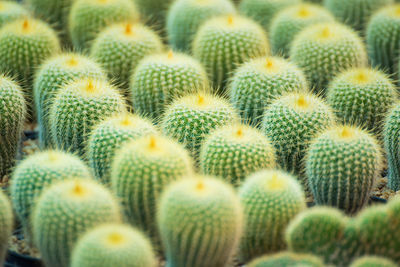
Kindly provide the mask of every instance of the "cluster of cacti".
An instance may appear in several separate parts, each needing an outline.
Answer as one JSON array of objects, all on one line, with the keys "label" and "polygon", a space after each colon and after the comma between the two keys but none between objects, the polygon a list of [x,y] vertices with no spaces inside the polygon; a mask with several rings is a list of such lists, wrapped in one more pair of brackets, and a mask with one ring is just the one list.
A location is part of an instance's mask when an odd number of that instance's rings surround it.
[{"label": "cluster of cacti", "polygon": [[7,23],[14,21],[14,20],[26,18],[30,16],[30,15],[27,9],[19,3],[18,3],[11,1],[5,0],[7,1],[0,1],[0,27]]},{"label": "cluster of cacti", "polygon": [[0,189],[0,226],[1,224],[0,231],[0,265],[4,266],[3,265],[7,251],[8,243],[9,239],[11,236],[14,224],[14,221],[12,208],[10,202],[5,194]]},{"label": "cluster of cacti", "polygon": [[324,267],[322,260],[315,256],[311,254],[302,254],[287,252],[282,252],[274,254],[265,256],[257,258],[249,263],[248,267],[291,267],[295,266],[314,267]]}]

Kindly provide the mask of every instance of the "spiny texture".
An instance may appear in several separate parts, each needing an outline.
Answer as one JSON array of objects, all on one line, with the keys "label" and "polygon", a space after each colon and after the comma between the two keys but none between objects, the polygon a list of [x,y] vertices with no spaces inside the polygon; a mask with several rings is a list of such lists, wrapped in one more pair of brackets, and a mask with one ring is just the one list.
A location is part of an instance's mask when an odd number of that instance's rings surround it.
[{"label": "spiny texture", "polygon": [[373,13],[377,10],[381,8],[386,5],[394,3],[394,0],[324,0],[323,4],[337,19],[343,23],[345,23],[352,27],[356,30],[360,31],[364,31],[368,21]]},{"label": "spiny texture", "polygon": [[395,74],[398,69],[398,61],[400,46],[400,4],[396,4],[394,5],[390,5],[382,9],[373,15],[368,24],[366,34],[366,39],[369,57],[371,61],[372,66],[380,68],[390,74]]},{"label": "spiny texture", "polygon": [[239,124],[232,125],[230,124],[214,131],[207,137],[202,145],[200,156],[200,163],[203,173],[217,176],[223,178],[227,181],[235,185],[239,185],[249,174],[262,169],[276,168],[276,160],[275,149],[269,140],[258,130],[245,125]]},{"label": "spiny texture", "polygon": [[0,180],[2,180],[3,176],[8,173],[10,169],[14,164],[23,131],[26,114],[26,106],[24,96],[21,87],[16,83],[10,79],[4,76],[0,76],[0,145]]},{"label": "spiny texture", "polygon": [[388,115],[385,120],[383,133],[384,139],[384,146],[387,157],[388,165],[388,187],[393,190],[396,191],[400,190],[400,151],[399,147],[400,133],[400,105],[398,102],[390,111]]},{"label": "spiny texture", "polygon": [[307,155],[306,164],[306,173],[308,178],[309,186],[313,194],[316,204],[334,206],[348,213],[354,213],[362,209],[368,200],[372,189],[375,178],[377,178],[382,168],[382,157],[379,144],[375,137],[365,131],[355,127],[345,125],[332,128],[320,134],[311,144]]},{"label": "spiny texture", "polygon": [[327,101],[331,106],[340,120],[344,123],[350,123],[362,126],[369,130],[373,130],[378,133],[382,130],[383,121],[389,109],[397,100],[397,92],[395,86],[387,75],[377,70],[366,68],[355,68],[344,72],[335,77],[329,85],[327,93]]},{"label": "spiny texture", "polygon": [[69,17],[68,25],[70,37],[75,48],[79,50],[86,50],[90,47],[91,43],[102,30],[109,25],[120,22],[129,22],[127,21],[136,22],[139,18],[139,14],[132,0],[75,0],[72,5]]},{"label": "spiny texture", "polygon": [[365,47],[361,39],[356,32],[347,26],[337,23],[320,23],[306,28],[297,34],[291,45],[290,56],[293,62],[303,69],[309,80],[314,87],[316,91],[323,91],[331,79],[340,72],[353,67],[361,67],[367,65],[367,55]]},{"label": "spiny texture", "polygon": [[34,82],[33,91],[35,105],[39,128],[39,140],[42,148],[47,148],[53,146],[50,130],[51,128],[49,116],[50,108],[58,91],[66,85],[76,80],[84,78],[103,79],[107,79],[101,67],[92,60],[82,55],[71,53],[66,53],[50,58],[44,62],[36,73]]},{"label": "spiny texture", "polygon": [[334,16],[328,11],[318,5],[305,3],[303,4],[299,4],[283,10],[278,13],[271,22],[270,31],[270,35],[271,49],[273,54],[283,55],[288,58],[291,44],[297,34],[307,27],[318,23],[329,22],[334,22],[335,20]]},{"label": "spiny texture", "polygon": [[311,254],[301,254],[289,252],[282,252],[278,253],[257,258],[249,263],[248,267],[291,267],[296,266],[301,267],[299,266],[306,267],[325,267],[324,263],[317,257]]},{"label": "spiny texture", "polygon": [[88,140],[87,155],[90,165],[94,171],[96,178],[106,184],[110,183],[110,171],[112,162],[118,150],[125,145],[127,141],[151,134],[155,134],[157,131],[154,125],[145,119],[135,115],[131,115],[127,113],[127,114],[118,115],[111,117],[96,125],[92,131]]},{"label": "spiny texture", "polygon": [[283,59],[276,57],[267,57],[252,60],[244,64],[235,71],[231,80],[229,87],[229,94],[231,102],[240,113],[244,120],[254,125],[258,125],[266,108],[277,98],[287,93],[306,91],[308,87],[306,79],[302,71],[293,64]]},{"label": "spiny texture", "polygon": [[0,1],[0,27],[7,23],[11,22],[15,20],[29,17],[30,14],[26,8],[20,4],[12,1]]},{"label": "spiny texture", "polygon": [[54,143],[58,148],[74,152],[81,156],[85,154],[85,145],[92,129],[96,124],[108,117],[121,113],[126,112],[126,104],[123,98],[119,93],[117,89],[113,87],[105,81],[101,80],[94,80],[90,78],[84,78],[67,85],[61,89],[55,97],[54,101],[51,108],[49,117],[50,117],[51,132]]},{"label": "spiny texture", "polygon": [[35,244],[40,251],[44,263],[49,267],[66,267],[70,266],[70,259],[73,248],[80,237],[87,231],[99,225],[106,223],[119,223],[121,220],[120,210],[117,202],[109,191],[98,184],[83,178],[73,178],[65,181],[57,183],[45,190],[35,205],[33,216],[33,231]]},{"label": "spiny texture", "polygon": [[13,207],[25,231],[25,239],[31,239],[31,215],[34,204],[43,191],[53,183],[64,180],[70,177],[91,177],[91,171],[78,157],[59,151],[50,150],[37,153],[29,156],[20,163],[18,165],[15,169],[12,176],[10,190]]},{"label": "spiny texture", "polygon": [[201,26],[196,35],[193,45],[193,53],[196,58],[200,60],[205,67],[208,74],[215,87],[220,87],[221,91],[231,74],[238,65],[253,58],[264,56],[269,53],[269,46],[266,34],[258,24],[246,18],[236,15],[225,15],[209,19]]},{"label": "spiny texture", "polygon": [[304,176],[304,171],[303,160],[310,141],[319,133],[326,129],[335,122],[335,117],[330,107],[321,99],[311,94],[305,93],[295,93],[289,94],[280,98],[270,105],[264,114],[262,124],[262,130],[271,141],[275,147],[277,153],[279,165],[288,171],[296,173],[303,182],[304,189],[308,190]]},{"label": "spiny texture", "polygon": [[261,255],[282,250],[286,248],[286,244],[284,240],[284,231],[291,220],[300,212],[306,208],[305,199],[302,188],[295,178],[287,173],[281,171],[271,170],[264,170],[254,174],[247,178],[239,190],[239,195],[244,208],[245,230],[240,245],[240,258],[245,262]]},{"label": "spiny texture", "polygon": [[116,266],[145,267],[154,267],[158,266],[152,246],[147,237],[137,230],[128,226],[119,224],[109,224],[97,227],[89,231],[82,237],[81,237],[73,251],[71,262],[71,267],[105,267]]},{"label": "spiny texture", "polygon": [[7,251],[9,238],[10,238],[12,233],[14,221],[12,208],[10,203],[8,199],[4,193],[0,190],[0,226],[1,224],[0,231],[0,264],[2,267],[7,253]]},{"label": "spiny texture", "polygon": [[165,187],[172,182],[177,180],[192,173],[192,161],[189,156],[187,151],[179,144],[165,137],[154,135],[150,135],[130,142],[121,149],[116,156],[112,166],[112,186],[113,190],[121,201],[127,218],[130,223],[138,227],[147,233],[155,242],[159,241],[156,222],[156,206]]},{"label": "spiny texture", "polygon": [[361,257],[351,263],[350,267],[396,267],[399,266],[392,261],[388,259],[382,257],[372,256],[364,256],[362,257]]},{"label": "spiny texture", "polygon": [[208,80],[207,75],[204,69],[198,61],[186,55],[178,53],[169,52],[162,54],[150,55],[141,61],[135,70],[131,78],[130,88],[131,100],[135,111],[154,119],[158,118],[163,114],[166,107],[175,99],[196,91],[208,89]]},{"label": "spiny texture", "polygon": [[239,121],[239,117],[233,107],[224,99],[205,93],[197,93],[188,95],[174,101],[169,107],[164,115],[161,124],[161,126],[163,133],[177,140],[182,143],[192,152],[193,157],[197,162],[201,145],[206,136],[213,130],[222,126]]},{"label": "spiny texture", "polygon": [[103,30],[94,41],[91,50],[91,56],[98,62],[99,62],[108,73],[110,78],[121,88],[128,88],[131,75],[141,59],[150,54],[161,52],[163,45],[159,36],[149,28],[139,23],[133,24],[127,23],[110,26]]},{"label": "spiny texture", "polygon": [[175,183],[166,189],[159,204],[158,217],[158,224],[166,255],[167,266],[171,267],[180,266],[203,267],[220,267],[227,266],[236,250],[241,235],[242,227],[242,210],[240,202],[233,189],[227,184],[215,178],[205,177],[188,177]]},{"label": "spiny texture", "polygon": [[227,15],[236,13],[235,7],[230,0],[176,0],[171,6],[168,12],[166,23],[166,28],[168,35],[169,44],[175,49],[182,51],[190,51],[192,42],[197,31],[202,23],[213,17],[221,15]]},{"label": "spiny texture", "polygon": [[301,3],[301,0],[241,0],[239,7],[239,11],[243,14],[254,19],[256,21],[261,24],[266,31],[269,31],[271,21],[276,14],[280,11],[288,7]]},{"label": "spiny texture", "polygon": [[165,19],[166,15],[171,3],[174,1],[172,0],[134,0],[134,1],[138,8],[140,12],[143,16],[145,21],[147,21],[149,25],[151,25],[156,29],[162,31],[164,31],[165,23]]}]

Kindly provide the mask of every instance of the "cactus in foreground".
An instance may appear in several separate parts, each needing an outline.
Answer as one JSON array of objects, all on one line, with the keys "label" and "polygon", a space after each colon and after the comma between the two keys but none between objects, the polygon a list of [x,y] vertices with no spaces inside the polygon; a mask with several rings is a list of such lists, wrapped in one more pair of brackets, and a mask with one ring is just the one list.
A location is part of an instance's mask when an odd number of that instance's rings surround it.
[{"label": "cactus in foreground", "polygon": [[205,0],[179,0],[172,3],[167,15],[166,26],[169,42],[172,48],[182,51],[190,51],[192,42],[195,35],[202,23],[213,17],[226,14],[227,15],[236,13],[235,7],[230,0],[215,0],[211,1]]},{"label": "cactus in foreground", "polygon": [[112,162],[117,151],[122,147],[130,140],[137,139],[137,138],[151,134],[155,134],[157,131],[154,125],[145,119],[135,115],[127,114],[113,116],[96,125],[92,131],[88,140],[87,155],[90,165],[94,171],[96,178],[106,184],[110,183],[110,171]]},{"label": "cactus in foreground", "polygon": [[83,236],[79,240],[73,251],[71,261],[71,267],[102,267],[119,266],[142,267],[157,267],[157,261],[150,242],[147,237],[137,230],[128,226],[120,224],[108,224],[103,226],[99,226],[89,231]]},{"label": "cactus in foreground", "polygon": [[45,190],[37,202],[34,209],[32,222],[35,245],[39,250],[46,266],[53,267],[66,267],[70,266],[70,259],[73,248],[80,237],[87,231],[99,225],[107,223],[121,223],[121,217],[120,210],[117,202],[108,190],[93,181],[81,178],[76,178],[72,178],[62,182],[57,183]]},{"label": "cactus in foreground", "polygon": [[86,50],[90,48],[92,42],[103,29],[110,25],[121,22],[137,22],[139,19],[139,14],[133,1],[129,0],[115,0],[111,1],[97,0],[75,0],[72,5],[68,20],[68,25],[70,37],[75,48],[79,50]]},{"label": "cactus in foreground", "polygon": [[203,173],[217,176],[235,185],[239,185],[249,174],[262,169],[276,168],[276,159],[275,150],[269,139],[258,130],[242,124],[227,125],[219,128],[211,133],[205,140],[201,147],[200,160],[201,169]]},{"label": "cactus in foreground", "polygon": [[282,250],[286,248],[286,244],[284,240],[284,231],[291,220],[299,213],[306,208],[305,199],[302,188],[295,178],[287,173],[275,170],[264,170],[253,174],[247,178],[239,190],[239,195],[244,208],[245,230],[240,245],[240,258],[245,262],[261,255]]},{"label": "cactus in foreground", "polygon": [[14,164],[23,131],[26,114],[26,106],[24,96],[21,87],[16,83],[10,79],[4,76],[0,76],[0,129],[0,181],[2,180],[3,176],[7,174]]},{"label": "cactus in foreground", "polygon": [[369,130],[373,130],[378,133],[382,130],[383,121],[389,109],[397,101],[397,93],[396,88],[388,76],[380,71],[368,68],[355,68],[344,72],[335,77],[329,85],[327,92],[327,101],[330,105],[342,123],[350,123],[362,126]]},{"label": "cactus in foreground", "polygon": [[135,111],[139,113],[154,119],[158,118],[164,113],[166,106],[170,104],[174,99],[199,90],[205,90],[209,87],[207,75],[204,69],[198,61],[186,55],[170,52],[162,54],[150,55],[141,61],[135,70],[131,78],[130,88],[131,100]]},{"label": "cactus in foreground", "polygon": [[318,5],[303,3],[305,4],[299,4],[283,10],[277,14],[271,22],[270,31],[270,35],[271,49],[273,54],[284,55],[282,56],[289,57],[290,46],[295,36],[300,32],[307,27],[317,23],[330,22],[334,22],[335,20],[334,16],[328,11]]},{"label": "cactus in foreground", "polygon": [[9,238],[10,238],[12,233],[14,221],[12,209],[10,201],[8,199],[4,193],[0,190],[0,226],[1,224],[0,231],[0,264],[2,267],[7,253],[7,251]]},{"label": "cactus in foreground", "polygon": [[155,244],[159,241],[158,236],[156,222],[156,204],[158,203],[161,193],[168,184],[192,173],[192,161],[189,156],[187,151],[179,144],[162,136],[152,135],[139,138],[126,144],[118,153],[113,162],[111,175],[112,189],[121,201],[127,218],[130,223],[144,231],[155,241]]},{"label": "cactus in foreground", "polygon": [[398,144],[400,139],[400,103],[396,103],[396,104],[390,111],[388,115],[385,120],[383,133],[384,139],[384,146],[387,157],[388,165],[388,187],[393,190],[396,191],[400,190],[400,152],[398,148]]},{"label": "cactus in foreground", "polygon": [[258,125],[266,108],[277,98],[287,93],[306,91],[308,87],[305,76],[301,70],[293,64],[283,59],[276,57],[267,57],[255,59],[245,63],[235,71],[229,85],[229,91],[230,100],[237,110],[239,110],[243,119],[254,125]]},{"label": "cactus in foreground", "polygon": [[253,58],[264,56],[269,53],[269,46],[266,34],[258,24],[249,19],[236,15],[223,15],[208,20],[201,26],[196,34],[193,44],[193,54],[205,67],[209,76],[215,87],[219,87],[222,90],[231,74],[238,65]]},{"label": "cactus in foreground", "polygon": [[12,176],[10,190],[13,207],[23,227],[25,235],[25,239],[31,240],[31,215],[34,204],[44,190],[52,184],[56,182],[64,180],[70,177],[91,177],[91,172],[87,166],[77,157],[60,151],[54,151],[50,150],[37,153],[29,156],[17,165]]},{"label": "cactus in foreground", "polygon": [[66,53],[51,58],[43,63],[38,71],[36,72],[33,89],[33,93],[39,128],[39,141],[42,148],[53,147],[50,130],[51,128],[49,120],[49,116],[50,108],[56,94],[61,88],[75,80],[84,78],[107,79],[101,67],[92,60],[82,55],[71,53]]},{"label": "cactus in foreground", "polygon": [[350,267],[397,267],[399,266],[392,261],[388,259],[382,257],[374,256],[364,256],[357,259],[351,263]]},{"label": "cactus in foreground", "polygon": [[130,23],[121,23],[123,24],[112,25],[103,30],[96,38],[93,43],[90,52],[92,57],[103,66],[103,67],[108,73],[110,78],[120,87],[124,89],[129,87],[129,81],[131,75],[141,59],[150,54],[161,52],[163,45],[159,36],[149,28],[139,23],[134,24]]},{"label": "cactus in foreground", "polygon": [[220,267],[227,266],[236,250],[240,237],[242,229],[242,210],[239,199],[231,186],[215,178],[205,177],[188,177],[171,185],[165,190],[159,203],[158,216],[158,224],[166,255],[167,266],[171,267],[176,266],[207,267]]},{"label": "cactus in foreground", "polygon": [[361,39],[356,32],[347,26],[337,23],[320,23],[306,28],[296,35],[291,45],[290,53],[290,57],[293,62],[303,69],[310,82],[316,91],[323,92],[329,81],[338,73],[354,67],[364,67],[367,63],[367,54],[366,49]]},{"label": "cactus in foreground", "polygon": [[19,3],[18,3],[11,1],[0,1],[0,27],[15,20],[29,17],[29,13],[27,9]]},{"label": "cactus in foreground", "polygon": [[306,173],[308,178],[309,186],[313,194],[316,204],[334,206],[345,211],[347,213],[355,213],[363,208],[367,202],[373,187],[374,181],[379,175],[382,168],[382,157],[378,141],[371,135],[365,131],[355,127],[345,125],[334,127],[325,131],[315,138],[309,148],[306,161]]},{"label": "cactus in foreground", "polygon": [[211,94],[199,92],[199,93],[188,95],[174,101],[167,110],[162,119],[161,126],[163,133],[177,140],[182,143],[191,151],[193,157],[197,162],[201,145],[205,138],[212,130],[230,123],[234,123],[239,121],[239,117],[233,107],[224,99],[211,95]]},{"label": "cactus in foreground", "polygon": [[112,86],[107,82],[103,80],[96,80],[89,78],[84,78],[67,85],[61,89],[55,97],[54,101],[51,108],[49,117],[50,117],[51,132],[54,144],[60,149],[76,152],[80,156],[84,156],[86,148],[85,146],[91,132],[96,124],[113,115],[126,112],[126,104],[123,98],[119,93],[117,89]]},{"label": "cactus in foreground", "polygon": [[301,254],[289,252],[281,252],[274,254],[265,256],[257,258],[249,263],[248,267],[291,267],[296,266],[301,267],[299,266],[306,267],[325,267],[321,259],[311,254]]}]

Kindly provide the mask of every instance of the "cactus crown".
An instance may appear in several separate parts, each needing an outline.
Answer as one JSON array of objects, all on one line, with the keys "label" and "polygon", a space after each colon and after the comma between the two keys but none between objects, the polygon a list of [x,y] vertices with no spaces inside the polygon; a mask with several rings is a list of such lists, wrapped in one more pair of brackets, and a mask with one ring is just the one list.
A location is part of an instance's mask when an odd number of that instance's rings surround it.
[{"label": "cactus crown", "polygon": [[314,95],[306,92],[301,92],[297,93],[291,93],[284,96],[280,99],[276,100],[277,101],[283,101],[283,98],[287,100],[285,101],[288,105],[290,107],[297,112],[302,113],[311,113],[315,111],[316,109],[320,109],[321,105],[321,99],[320,99]]}]

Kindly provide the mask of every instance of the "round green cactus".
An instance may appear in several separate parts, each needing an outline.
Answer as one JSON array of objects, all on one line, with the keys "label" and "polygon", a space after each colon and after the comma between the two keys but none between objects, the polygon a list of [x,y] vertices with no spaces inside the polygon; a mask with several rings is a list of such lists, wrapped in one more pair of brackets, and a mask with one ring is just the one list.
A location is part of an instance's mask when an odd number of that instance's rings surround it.
[{"label": "round green cactus", "polygon": [[281,171],[271,170],[264,170],[253,174],[247,178],[239,190],[239,195],[244,208],[245,230],[240,245],[240,258],[245,262],[261,255],[282,250],[286,248],[286,244],[284,240],[284,231],[291,220],[299,213],[306,208],[305,196],[302,188],[295,178],[287,173]]},{"label": "round green cactus", "polygon": [[29,156],[16,166],[12,176],[10,190],[13,207],[24,229],[25,235],[25,239],[31,240],[31,215],[34,204],[44,190],[52,184],[56,182],[64,180],[70,177],[91,177],[91,171],[78,157],[59,151],[50,150],[37,153]]},{"label": "round green cactus", "polygon": [[103,66],[103,67],[108,73],[110,78],[122,88],[128,88],[129,86],[130,77],[141,59],[150,54],[161,52],[163,45],[159,36],[149,28],[139,23],[133,24],[127,23],[110,26],[103,30],[94,41],[90,52],[92,57]]},{"label": "round green cactus", "polygon": [[276,149],[279,165],[289,172],[293,172],[298,175],[304,186],[304,190],[308,190],[304,173],[304,166],[303,161],[310,142],[315,136],[326,129],[335,122],[335,117],[330,107],[321,99],[309,93],[293,93],[284,96],[272,103],[265,112],[261,126],[263,131],[272,142]]},{"label": "round green cactus", "polygon": [[350,267],[398,267],[398,265],[392,261],[388,259],[382,257],[374,256],[365,256],[361,257],[351,263]]},{"label": "round green cactus", "polygon": [[202,145],[200,156],[200,163],[203,173],[217,176],[222,178],[235,185],[239,185],[249,174],[262,169],[276,168],[276,160],[275,149],[269,140],[258,130],[245,125],[239,124],[233,125],[229,124],[214,131],[207,137]]},{"label": "round green cactus", "polygon": [[110,116],[126,112],[126,103],[116,88],[112,87],[110,84],[103,80],[88,78],[84,78],[67,85],[58,92],[51,107],[49,116],[53,141],[58,148],[74,152],[81,156],[85,155],[85,145],[92,129],[95,125]]},{"label": "round green cactus", "polygon": [[154,267],[158,266],[152,246],[147,237],[135,229],[125,225],[117,224],[109,224],[107,225],[99,226],[87,232],[84,236],[80,238],[76,246],[73,251],[71,261],[71,267],[102,267],[119,266],[142,267]]},{"label": "round green cactus", "polygon": [[334,22],[335,20],[334,16],[328,11],[318,5],[305,3],[303,4],[299,4],[283,10],[278,13],[271,22],[270,31],[270,35],[271,49],[273,54],[283,55],[288,58],[291,44],[297,34],[307,27],[317,23],[330,22]]},{"label": "round green cactus", "polygon": [[240,202],[232,187],[218,179],[207,177],[188,177],[177,182],[171,185],[165,190],[159,203],[158,218],[158,224],[166,255],[167,266],[172,267],[177,266],[206,267],[219,267],[228,266],[231,259],[237,248],[242,230],[242,226],[243,216]]},{"label": "round green cactus", "polygon": [[16,83],[7,77],[3,76],[0,76],[0,129],[0,142],[1,146],[0,153],[0,181],[2,180],[3,176],[7,174],[13,166],[16,158],[19,145],[22,136],[26,114],[26,106],[22,88]]},{"label": "round green cactus", "polygon": [[291,267],[295,266],[308,267],[325,267],[321,259],[311,254],[301,254],[289,252],[281,252],[279,253],[265,256],[257,258],[249,263],[248,267]]},{"label": "round green cactus", "polygon": [[309,186],[313,194],[316,204],[334,206],[348,213],[355,213],[363,208],[369,198],[375,179],[379,175],[382,168],[382,157],[378,141],[371,135],[365,131],[355,127],[345,125],[332,128],[321,133],[312,143],[307,153],[306,166],[306,172],[308,179]]},{"label": "round green cactus", "polygon": [[35,245],[40,251],[42,258],[47,267],[66,267],[70,266],[70,259],[73,248],[80,237],[89,230],[99,225],[107,223],[121,223],[121,217],[120,210],[117,202],[109,191],[93,181],[81,178],[77,179],[69,179],[65,181],[54,184],[45,190],[37,202],[34,209],[32,222]]},{"label": "round green cactus", "polygon": [[400,4],[393,5],[390,5],[382,9],[372,16],[368,24],[366,34],[366,39],[369,57],[371,61],[372,66],[380,68],[390,74],[394,74],[397,72],[399,63],[398,58],[400,54]]},{"label": "round green cactus", "polygon": [[136,22],[139,18],[139,14],[133,0],[77,0],[73,2],[69,16],[68,26],[71,39],[75,49],[82,50],[86,50],[90,48],[91,43],[102,30],[108,26],[120,22]]},{"label": "round green cactus", "polygon": [[33,88],[33,93],[39,128],[39,141],[42,148],[53,147],[50,130],[51,128],[49,116],[50,108],[59,89],[72,82],[75,80],[84,78],[105,79],[107,78],[100,66],[90,59],[81,55],[73,53],[65,53],[51,58],[44,62],[36,73]]},{"label": "round green cactus", "polygon": [[221,15],[235,14],[236,12],[234,4],[229,0],[179,0],[174,2],[173,3],[168,12],[166,23],[166,31],[167,29],[169,43],[173,49],[184,51],[190,51],[192,42],[197,31],[202,23],[213,17]]},{"label": "round green cactus", "polygon": [[170,52],[163,54],[159,54],[148,56],[139,63],[131,78],[130,88],[131,100],[135,111],[139,113],[154,119],[158,118],[165,112],[165,107],[171,103],[174,99],[199,90],[205,90],[209,87],[207,75],[204,69],[198,61],[186,55]]},{"label": "round green cactus", "polygon": [[11,1],[0,1],[0,27],[15,20],[29,17],[30,15],[28,11],[25,7],[18,3]]},{"label": "round green cactus", "polygon": [[12,233],[14,222],[13,213],[12,208],[10,202],[4,193],[0,190],[0,226],[1,224],[0,231],[0,265],[3,266],[4,262],[7,252],[9,238],[10,238]]},{"label": "round green cactus", "polygon": [[290,53],[290,57],[293,62],[303,69],[309,80],[316,91],[323,91],[331,79],[340,72],[353,67],[364,67],[367,63],[367,56],[366,49],[361,39],[356,32],[347,26],[337,23],[320,23],[306,28],[296,35],[291,45]]},{"label": "round green cactus", "polygon": [[234,109],[225,99],[206,93],[199,92],[199,93],[187,95],[174,101],[167,110],[162,119],[161,126],[163,133],[178,140],[181,144],[182,142],[191,152],[193,157],[197,162],[201,146],[205,138],[212,130],[230,123],[234,123],[239,121],[239,117]]},{"label": "round green cactus", "polygon": [[276,14],[280,11],[288,7],[301,3],[301,0],[241,0],[239,7],[239,11],[243,14],[254,19],[256,21],[260,23],[266,31],[269,31],[271,21]]},{"label": "round green cactus", "polygon": [[368,68],[357,68],[350,69],[340,74],[332,80],[327,90],[327,101],[331,106],[340,120],[344,123],[350,123],[365,127],[366,129],[378,132],[382,131],[383,120],[391,106],[397,101],[397,93],[396,88],[388,76],[380,71]]},{"label": "round green cactus", "polygon": [[205,67],[209,76],[215,87],[220,87],[221,91],[231,74],[238,65],[253,58],[264,56],[269,53],[269,46],[266,34],[258,24],[249,19],[236,15],[223,15],[208,20],[201,26],[196,34],[193,44],[193,54]]},{"label": "round green cactus", "polygon": [[292,92],[299,92],[308,90],[307,81],[302,71],[293,64],[283,59],[276,57],[266,57],[252,60],[244,64],[235,71],[231,80],[229,87],[230,100],[237,110],[239,110],[243,119],[254,125],[259,125],[266,107],[271,104],[274,100],[284,94]]},{"label": "round green cactus", "polygon": [[96,178],[106,184],[110,183],[110,171],[112,162],[117,151],[119,149],[128,141],[139,138],[139,137],[157,133],[155,126],[150,122],[145,119],[138,116],[127,113],[128,114],[117,115],[107,119],[96,125],[92,131],[88,140],[87,155],[90,165],[94,171]]}]

